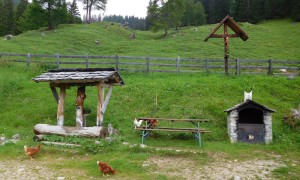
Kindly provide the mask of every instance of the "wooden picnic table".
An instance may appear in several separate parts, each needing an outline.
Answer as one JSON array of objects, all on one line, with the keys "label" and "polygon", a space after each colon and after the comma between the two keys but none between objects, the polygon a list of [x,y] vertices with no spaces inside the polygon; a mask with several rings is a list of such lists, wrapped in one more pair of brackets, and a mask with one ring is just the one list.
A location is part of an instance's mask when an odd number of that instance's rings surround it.
[{"label": "wooden picnic table", "polygon": [[[212,131],[207,131],[206,129],[200,128],[200,123],[207,122],[209,122],[209,120],[205,119],[183,119],[163,118],[156,118],[152,117],[150,118],[144,117],[140,117],[142,118],[137,118],[138,120],[142,120],[146,122],[146,126],[141,127],[137,127],[134,129],[139,130],[143,131],[142,132],[142,144],[144,144],[145,140],[145,138],[149,135],[151,131],[159,131],[178,132],[192,132],[195,138],[198,142],[200,147],[202,146],[201,135],[201,133],[205,133],[210,132]],[[152,126],[151,122],[149,125],[147,122],[149,120],[154,120],[175,122],[189,122],[191,123],[196,127],[192,128],[184,128],[164,127],[159,127],[159,123],[158,126],[152,127]]]}]

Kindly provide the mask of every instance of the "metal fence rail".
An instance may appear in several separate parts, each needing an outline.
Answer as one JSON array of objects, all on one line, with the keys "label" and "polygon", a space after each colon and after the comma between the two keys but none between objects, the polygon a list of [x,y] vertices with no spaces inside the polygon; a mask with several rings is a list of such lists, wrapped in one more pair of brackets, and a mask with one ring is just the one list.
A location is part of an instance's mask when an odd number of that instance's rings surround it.
[{"label": "metal fence rail", "polygon": [[[162,72],[181,73],[186,72],[190,73],[205,72],[224,72],[224,60],[204,59],[196,59],[176,57],[174,58],[150,57],[146,56],[119,56],[83,55],[39,54],[34,54],[0,53],[0,60],[10,62],[23,63],[30,67],[33,64],[46,64],[53,65],[53,68],[66,68],[83,67],[87,68],[100,67],[114,67],[120,71],[147,72],[145,73],[156,72]],[[229,60],[229,73],[241,74],[242,73],[249,73],[286,74],[288,73],[299,74],[300,66],[300,60],[246,60],[237,59],[233,60]]]}]

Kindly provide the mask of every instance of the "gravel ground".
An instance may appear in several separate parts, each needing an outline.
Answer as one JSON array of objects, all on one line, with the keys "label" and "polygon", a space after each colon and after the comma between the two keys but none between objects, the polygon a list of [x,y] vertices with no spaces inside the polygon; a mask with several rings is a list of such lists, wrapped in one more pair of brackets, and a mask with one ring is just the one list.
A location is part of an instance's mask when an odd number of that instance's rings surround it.
[{"label": "gravel ground", "polygon": [[194,161],[189,159],[181,158],[163,157],[153,157],[145,162],[143,166],[148,166],[154,168],[153,173],[162,174],[173,179],[191,179],[195,180],[199,179],[211,179],[215,180],[218,179],[222,180],[227,179],[232,179],[236,180],[243,179],[275,179],[272,176],[272,171],[277,168],[286,166],[281,162],[276,162],[273,160],[262,160],[256,159],[245,161],[241,161],[236,160],[232,161],[226,160],[218,160],[207,165],[201,167],[197,167]]},{"label": "gravel ground", "polygon": [[[243,179],[275,179],[272,176],[272,171],[277,168],[286,166],[282,161],[282,157],[279,155],[272,154],[264,159],[258,159],[254,158],[250,160],[229,160],[223,153],[217,153],[213,154],[208,154],[212,161],[202,166],[197,165],[196,161],[190,158],[174,157],[166,157],[154,156],[145,161],[142,166],[151,170],[151,173],[168,177],[168,179],[186,179],[190,180],[207,179],[220,180],[232,179],[236,180]],[[52,169],[48,164],[49,160],[43,158],[31,160],[23,157],[16,160],[2,161],[0,163],[0,180],[30,180],[49,179],[53,180],[74,179],[95,179],[95,178],[86,176],[84,170],[75,170],[64,168],[55,168],[56,171]],[[65,158],[61,157],[54,162],[59,165],[64,162]],[[185,150],[180,150],[157,148],[158,151],[163,150],[180,152]],[[117,176],[110,176],[109,179],[121,179]],[[103,178],[99,173],[99,178]],[[196,152],[190,151],[192,153],[197,154]],[[295,165],[299,163],[296,161]]]}]

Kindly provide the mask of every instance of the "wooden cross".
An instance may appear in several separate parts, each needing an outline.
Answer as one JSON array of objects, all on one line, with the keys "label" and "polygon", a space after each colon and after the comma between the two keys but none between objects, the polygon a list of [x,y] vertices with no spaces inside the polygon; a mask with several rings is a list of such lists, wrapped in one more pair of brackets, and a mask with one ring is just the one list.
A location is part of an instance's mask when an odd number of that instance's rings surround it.
[{"label": "wooden cross", "polygon": [[[219,24],[210,34],[208,37],[206,37],[204,41],[207,42],[209,38],[224,38],[224,53],[225,69],[225,73],[227,76],[228,72],[228,60],[229,56],[228,49],[229,38],[232,37],[239,37],[243,40],[245,41],[248,39],[248,35],[241,29],[233,19],[233,18],[228,15],[219,23]],[[224,26],[224,33],[222,34],[215,34],[217,31],[223,24]],[[227,27],[228,29],[228,25],[236,34],[228,34]]]}]

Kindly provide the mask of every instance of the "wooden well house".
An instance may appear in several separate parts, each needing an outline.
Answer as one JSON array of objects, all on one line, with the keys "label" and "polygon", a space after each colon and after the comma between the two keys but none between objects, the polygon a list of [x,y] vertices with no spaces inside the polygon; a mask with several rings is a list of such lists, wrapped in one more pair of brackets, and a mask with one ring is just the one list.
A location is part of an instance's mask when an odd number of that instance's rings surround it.
[{"label": "wooden well house", "polygon": [[[57,103],[57,125],[39,124],[35,125],[34,130],[35,134],[47,134],[70,135],[74,135],[92,137],[97,137],[101,134],[104,117],[104,114],[112,92],[113,86],[119,86],[124,85],[124,82],[116,69],[112,68],[79,68],[75,69],[59,69],[51,70],[40,75],[32,79],[37,83],[42,82],[46,82],[50,83],[50,88],[55,99]],[[84,100],[86,96],[85,89],[88,86],[96,86],[98,95],[97,116],[95,126],[91,127],[86,127],[85,118],[87,113],[84,108]],[[64,126],[64,107],[66,94],[66,90],[72,87],[77,87],[76,105],[74,109],[75,109],[76,113],[76,127],[68,127]],[[105,90],[107,88],[107,92],[105,97]],[[59,89],[59,92],[56,90]]]}]

